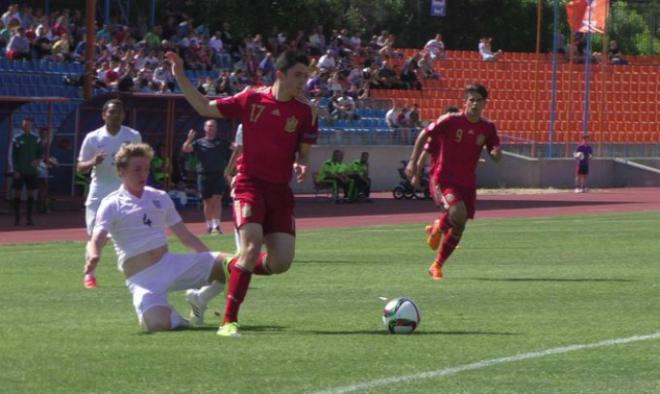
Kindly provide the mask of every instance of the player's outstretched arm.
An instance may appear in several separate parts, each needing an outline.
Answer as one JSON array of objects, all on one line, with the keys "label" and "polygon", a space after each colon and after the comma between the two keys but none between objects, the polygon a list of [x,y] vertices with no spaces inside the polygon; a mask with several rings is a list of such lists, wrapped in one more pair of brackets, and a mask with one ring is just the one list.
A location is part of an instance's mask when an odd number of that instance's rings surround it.
[{"label": "player's outstretched arm", "polygon": [[427,140],[427,134],[426,129],[422,129],[418,135],[415,142],[410,158],[406,166],[405,173],[411,181],[413,177],[417,174],[418,170],[418,162],[423,150],[423,148]]},{"label": "player's outstretched arm", "polygon": [[307,175],[307,170],[308,168],[311,149],[311,145],[306,143],[299,144],[299,149],[297,159],[294,164],[294,168],[296,175],[296,180],[299,184],[304,181]]},{"label": "player's outstretched arm", "polygon": [[86,246],[87,250],[86,256],[86,260],[84,268],[84,275],[94,271],[100,260],[102,250],[106,243],[108,239],[108,235],[107,231],[103,230],[95,230],[91,238],[88,242]]},{"label": "player's outstretched arm", "polygon": [[171,226],[170,225],[170,229],[185,246],[199,253],[209,251],[208,247],[197,237],[191,233],[184,223],[181,221]]},{"label": "player's outstretched arm", "polygon": [[228,184],[230,184],[236,168],[237,162],[238,157],[242,154],[243,146],[241,145],[235,145],[227,165],[224,171],[224,176]]},{"label": "player's outstretched arm", "polygon": [[174,52],[168,51],[164,56],[166,60],[170,62],[172,69],[172,73],[175,78],[185,97],[189,103],[202,117],[213,118],[221,118],[223,117],[213,101],[210,101],[196,89],[185,75],[183,66],[183,62],[179,55]]},{"label": "player's outstretched arm", "polygon": [[416,188],[420,188],[421,186],[422,171],[426,165],[426,162],[429,156],[427,152],[423,150],[418,159],[416,166],[416,170],[415,174],[411,178],[411,184]]}]

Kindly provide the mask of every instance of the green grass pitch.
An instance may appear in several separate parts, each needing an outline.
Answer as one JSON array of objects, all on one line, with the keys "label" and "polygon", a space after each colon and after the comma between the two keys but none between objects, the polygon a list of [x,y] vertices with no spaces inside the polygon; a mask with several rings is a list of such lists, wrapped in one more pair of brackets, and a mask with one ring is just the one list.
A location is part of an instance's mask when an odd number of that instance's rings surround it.
[{"label": "green grass pitch", "polygon": [[[445,268],[445,281],[432,282],[425,271],[435,255],[424,245],[422,225],[386,226],[299,232],[296,263],[286,275],[254,278],[241,312],[242,338],[216,337],[216,318],[207,312],[207,328],[149,335],[141,333],[121,274],[116,271],[113,249],[108,245],[98,273],[100,288],[90,291],[81,286],[83,242],[0,246],[0,393],[63,393],[86,392],[113,393],[299,393],[314,392],[459,366],[518,354],[660,332],[660,212],[553,218],[478,220],[469,224],[461,245]],[[498,364],[450,375],[371,387],[359,392],[380,393],[654,393],[660,392],[660,338]],[[414,298],[422,313],[421,325],[413,336],[388,335],[380,319],[384,302],[377,298],[403,296]],[[202,238],[214,249],[233,250],[233,238],[229,235]],[[181,292],[170,297],[181,313],[188,314]],[[223,295],[212,304],[212,309],[224,309]],[[172,250],[183,250],[175,243]]]}]

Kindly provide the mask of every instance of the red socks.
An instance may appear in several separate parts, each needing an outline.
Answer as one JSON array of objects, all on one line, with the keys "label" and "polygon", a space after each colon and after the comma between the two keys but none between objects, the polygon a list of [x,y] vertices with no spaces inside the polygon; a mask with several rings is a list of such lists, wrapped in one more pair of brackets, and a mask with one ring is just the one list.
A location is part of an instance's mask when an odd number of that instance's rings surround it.
[{"label": "red socks", "polygon": [[240,306],[244,299],[248,289],[252,274],[251,272],[247,271],[240,267],[233,266],[229,280],[229,285],[223,323],[234,322],[238,321],[238,315]]},{"label": "red socks", "polygon": [[227,300],[225,308],[224,319],[223,324],[229,322],[234,322],[238,321],[238,315],[241,303],[242,303],[248,290],[252,274],[259,275],[272,275],[265,264],[267,256],[267,252],[260,253],[255,266],[253,272],[250,272],[241,267],[236,265],[238,258],[234,256],[228,265],[228,269],[230,272],[229,284],[227,294]]},{"label": "red socks", "polygon": [[447,260],[454,250],[459,243],[461,236],[455,236],[453,233],[453,229],[449,228],[448,230],[443,232],[443,237],[441,247],[440,247],[436,261],[441,265]]}]

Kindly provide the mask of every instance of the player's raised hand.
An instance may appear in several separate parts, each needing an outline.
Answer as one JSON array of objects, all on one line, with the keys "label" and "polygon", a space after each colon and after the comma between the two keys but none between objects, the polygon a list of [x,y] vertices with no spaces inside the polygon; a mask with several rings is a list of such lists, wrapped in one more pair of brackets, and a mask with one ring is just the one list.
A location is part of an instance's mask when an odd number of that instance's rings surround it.
[{"label": "player's raised hand", "polygon": [[188,142],[191,142],[195,139],[196,135],[196,131],[194,129],[190,129],[187,138]]},{"label": "player's raised hand", "polygon": [[294,171],[296,175],[296,179],[297,183],[301,183],[305,180],[307,173],[307,165],[297,164],[299,163],[294,163]]},{"label": "player's raised hand", "polygon": [[164,54],[164,58],[171,64],[172,70],[173,75],[177,76],[178,75],[183,75],[184,71],[183,66],[183,62],[179,55],[173,51],[169,51]]}]

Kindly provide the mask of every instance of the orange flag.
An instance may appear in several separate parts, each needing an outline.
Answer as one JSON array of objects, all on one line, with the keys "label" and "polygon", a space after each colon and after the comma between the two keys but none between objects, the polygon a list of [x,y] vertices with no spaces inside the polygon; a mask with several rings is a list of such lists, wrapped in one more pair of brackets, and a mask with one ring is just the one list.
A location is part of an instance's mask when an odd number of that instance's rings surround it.
[{"label": "orange flag", "polygon": [[566,5],[566,9],[568,22],[570,29],[574,32],[579,30],[582,26],[582,21],[584,16],[587,9],[587,0],[572,0]]},{"label": "orange flag", "polygon": [[609,11],[609,0],[588,0],[586,8],[583,15],[581,25],[579,31],[582,32],[598,33],[603,34],[606,29],[606,23]]}]

